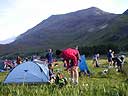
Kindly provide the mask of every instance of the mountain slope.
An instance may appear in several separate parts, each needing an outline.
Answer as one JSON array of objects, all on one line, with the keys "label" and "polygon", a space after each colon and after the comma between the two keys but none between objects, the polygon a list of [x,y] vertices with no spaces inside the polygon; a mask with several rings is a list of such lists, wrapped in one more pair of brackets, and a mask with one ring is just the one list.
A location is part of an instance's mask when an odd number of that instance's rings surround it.
[{"label": "mountain slope", "polygon": [[[68,47],[72,47],[76,45],[83,46],[89,46],[101,44],[107,44],[112,43],[123,44],[120,46],[124,46],[126,45],[127,37],[128,23],[127,25],[128,20],[127,11],[122,14],[114,14],[106,12],[94,7],[92,7],[87,9],[69,13],[65,14],[57,15],[53,15],[48,18],[49,19],[44,20],[34,27],[18,37],[17,37],[15,41],[7,45],[2,46],[2,47],[0,50],[0,52],[7,53],[23,51],[37,50],[48,49],[46,48],[60,49]],[[9,47],[7,46],[11,47],[7,50],[4,50],[8,48]],[[119,36],[122,35],[124,36]]]},{"label": "mountain slope", "polygon": [[98,31],[107,26],[110,21],[111,20],[117,16],[118,15],[108,13],[101,10],[97,8],[93,7],[91,7],[91,8],[74,12],[66,14],[58,15],[54,15],[43,21],[39,24],[33,28],[29,30],[25,33],[21,35],[17,38],[15,42],[12,43],[12,45],[16,45],[18,46],[20,45],[18,44],[23,45],[27,48],[28,47],[34,48],[34,47],[38,48],[37,47],[50,48],[48,47],[55,48],[61,48],[66,47],[72,43],[73,41],[81,38],[81,36],[85,36],[83,37],[86,38],[88,37],[88,34]]},{"label": "mountain slope", "polygon": [[105,44],[114,44],[119,46],[120,47],[124,47],[128,46],[127,41],[128,43],[128,13],[126,10],[124,13],[120,15],[111,22],[105,29],[101,30],[98,32],[97,33],[97,38],[94,37],[92,40],[93,43],[93,41],[97,42],[95,43],[96,45],[99,44],[104,44],[105,41]]}]

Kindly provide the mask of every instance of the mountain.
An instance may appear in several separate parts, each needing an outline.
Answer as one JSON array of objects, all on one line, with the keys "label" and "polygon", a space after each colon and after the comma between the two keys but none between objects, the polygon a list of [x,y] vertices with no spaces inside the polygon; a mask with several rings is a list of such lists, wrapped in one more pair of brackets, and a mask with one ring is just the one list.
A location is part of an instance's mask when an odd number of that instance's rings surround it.
[{"label": "mountain", "polygon": [[50,48],[48,47],[55,48],[62,48],[68,46],[70,43],[71,45],[73,41],[79,39],[84,36],[84,38],[85,38],[89,37],[87,35],[93,32],[95,32],[102,29],[102,28],[106,27],[109,22],[114,18],[117,16],[117,15],[105,12],[97,8],[93,7],[87,9],[74,12],[66,14],[58,15],[54,15],[43,21],[34,27],[18,37],[17,37],[16,41],[11,44],[16,45],[20,44],[26,46],[35,47],[39,46],[39,47],[43,46],[43,48]]},{"label": "mountain", "polygon": [[95,7],[92,7],[87,9],[76,11],[77,12],[66,13],[68,14],[53,15],[48,18],[45,20],[44,20],[34,27],[30,29],[26,32],[17,37],[15,41],[9,44],[2,46],[0,49],[1,54],[5,53],[9,53],[8,54],[13,52],[26,51],[41,50],[49,48],[58,49],[62,49],[68,47],[74,47],[75,45],[84,46],[89,46],[101,44],[104,44],[104,42],[107,44],[112,43],[116,43],[125,46],[126,44],[127,43],[123,44],[122,43],[124,39],[126,43],[127,37],[126,39],[128,31],[127,33],[128,28],[127,23],[128,21],[127,11],[122,14],[116,14],[105,12]]},{"label": "mountain", "polygon": [[128,15],[128,9],[122,14],[127,15]]},{"label": "mountain", "polygon": [[95,44],[97,45],[98,44],[104,44],[105,41],[105,44],[114,44],[120,47],[119,48],[123,47],[121,48],[123,48],[127,47],[128,49],[128,42],[127,44],[128,40],[128,10],[127,10],[122,14],[121,14],[115,18],[114,19],[107,27],[102,30],[98,31],[97,34],[98,35],[94,35],[98,38],[93,37],[92,42],[93,44],[95,40]]}]

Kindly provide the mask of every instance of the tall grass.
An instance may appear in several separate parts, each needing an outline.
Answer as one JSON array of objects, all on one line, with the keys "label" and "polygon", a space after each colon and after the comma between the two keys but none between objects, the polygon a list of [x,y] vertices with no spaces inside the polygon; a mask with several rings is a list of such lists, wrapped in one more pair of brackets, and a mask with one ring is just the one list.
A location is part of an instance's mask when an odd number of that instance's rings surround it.
[{"label": "tall grass", "polygon": [[[0,73],[0,78],[1,82],[0,87],[0,96],[128,96],[128,82],[125,82],[126,78],[126,74],[125,76],[121,73],[115,71],[115,69],[109,69],[109,70],[108,74],[106,74],[102,75],[102,70],[106,69],[104,68],[93,68],[91,62],[91,60],[88,60],[87,62],[92,73],[91,77],[85,76],[79,77],[79,83],[78,85],[74,85],[69,83],[65,86],[61,88],[58,86],[54,84],[38,84],[34,85],[24,84],[17,85],[19,84],[5,85],[2,82],[4,79],[7,73]],[[62,67],[61,65],[62,72],[67,76],[65,77],[69,78],[69,74],[65,71],[64,72]],[[107,64],[105,60],[102,60],[100,61],[102,65],[106,65]]]}]

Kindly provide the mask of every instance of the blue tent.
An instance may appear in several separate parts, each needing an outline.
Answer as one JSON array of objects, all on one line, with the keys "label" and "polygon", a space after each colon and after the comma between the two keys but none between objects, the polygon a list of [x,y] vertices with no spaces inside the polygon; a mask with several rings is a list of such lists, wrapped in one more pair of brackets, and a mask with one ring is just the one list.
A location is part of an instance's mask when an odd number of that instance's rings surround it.
[{"label": "blue tent", "polygon": [[17,66],[10,72],[6,78],[5,77],[4,83],[37,83],[48,82],[49,80],[49,71],[48,67],[44,64],[41,64],[33,62],[28,61],[28,62],[23,63]]},{"label": "blue tent", "polygon": [[88,64],[87,66],[85,55],[81,55],[81,59],[80,57],[81,61],[79,63],[79,67],[80,71],[87,71],[85,72],[89,71]]}]

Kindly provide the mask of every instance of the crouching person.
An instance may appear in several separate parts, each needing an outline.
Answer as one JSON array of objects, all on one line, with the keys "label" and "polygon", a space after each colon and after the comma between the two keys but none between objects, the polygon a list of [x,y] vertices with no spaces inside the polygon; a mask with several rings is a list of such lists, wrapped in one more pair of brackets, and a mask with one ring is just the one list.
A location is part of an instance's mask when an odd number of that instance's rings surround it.
[{"label": "crouching person", "polygon": [[118,57],[116,57],[114,58],[114,62],[117,64],[118,72],[122,72],[122,67],[125,61],[125,57],[126,56],[122,55]]},{"label": "crouching person", "polygon": [[55,81],[55,76],[53,72],[53,68],[52,64],[48,64],[49,74],[50,79],[49,80],[50,83],[54,83]]}]

